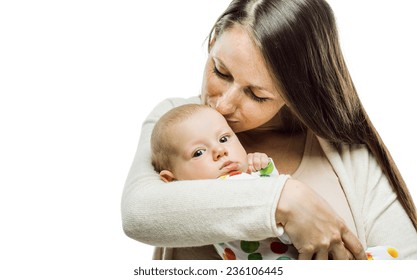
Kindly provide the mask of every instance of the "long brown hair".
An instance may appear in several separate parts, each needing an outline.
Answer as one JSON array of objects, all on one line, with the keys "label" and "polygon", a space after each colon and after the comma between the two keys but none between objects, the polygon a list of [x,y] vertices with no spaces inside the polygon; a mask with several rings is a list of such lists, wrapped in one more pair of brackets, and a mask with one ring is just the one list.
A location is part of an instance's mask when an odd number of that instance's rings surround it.
[{"label": "long brown hair", "polygon": [[237,23],[247,28],[254,41],[260,49],[269,68],[277,83],[282,90],[282,96],[286,102],[293,119],[297,119],[316,134],[337,146],[343,143],[350,144],[365,144],[376,159],[397,195],[400,202],[417,230],[417,219],[416,208],[410,193],[391,155],[369,118],[359,98],[344,60],[339,43],[335,19],[329,4],[323,0],[234,0],[216,22],[209,36],[209,48],[213,38],[220,36],[225,31]]}]

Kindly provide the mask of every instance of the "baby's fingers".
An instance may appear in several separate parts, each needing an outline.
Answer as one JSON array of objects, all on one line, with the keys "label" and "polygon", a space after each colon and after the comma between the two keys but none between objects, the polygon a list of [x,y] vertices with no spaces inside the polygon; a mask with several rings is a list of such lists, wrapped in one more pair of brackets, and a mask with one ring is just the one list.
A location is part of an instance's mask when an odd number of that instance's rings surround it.
[{"label": "baby's fingers", "polygon": [[263,153],[253,153],[251,158],[249,161],[249,166],[250,164],[253,168],[253,169],[257,171],[261,169],[266,167],[268,165],[269,159],[267,155]]}]

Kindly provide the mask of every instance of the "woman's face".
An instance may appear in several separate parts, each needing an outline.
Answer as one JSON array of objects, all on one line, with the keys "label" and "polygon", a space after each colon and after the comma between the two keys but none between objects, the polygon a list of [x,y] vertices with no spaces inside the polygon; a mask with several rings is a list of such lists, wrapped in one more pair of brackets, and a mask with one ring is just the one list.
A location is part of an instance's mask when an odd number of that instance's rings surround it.
[{"label": "woman's face", "polygon": [[285,103],[277,89],[276,84],[270,75],[267,67],[258,48],[253,42],[244,28],[240,25],[236,25],[225,32],[215,40],[210,51],[206,64],[202,88],[202,96],[204,103],[214,108],[224,116],[231,127],[235,132],[240,132],[249,130],[260,127],[267,127],[277,125],[273,123],[273,118]]}]

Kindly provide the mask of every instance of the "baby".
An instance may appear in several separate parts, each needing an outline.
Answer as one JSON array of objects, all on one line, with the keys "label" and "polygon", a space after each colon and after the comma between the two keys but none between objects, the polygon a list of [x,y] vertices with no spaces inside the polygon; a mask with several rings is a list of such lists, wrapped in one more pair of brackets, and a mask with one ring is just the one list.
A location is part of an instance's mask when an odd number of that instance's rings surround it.
[{"label": "baby", "polygon": [[[279,175],[272,161],[265,153],[247,153],[223,116],[215,110],[205,105],[188,104],[174,108],[161,117],[155,126],[151,138],[152,164],[164,182],[170,182],[176,180],[216,179],[252,179],[267,176],[275,176]],[[282,227],[278,226],[283,234],[277,238],[270,238],[260,241],[235,241],[224,243],[214,244],[217,251],[223,259],[267,259],[271,260],[282,259],[297,259],[298,253],[284,232]],[[397,251],[391,247],[380,246],[367,249],[368,259],[394,259],[398,257]]]},{"label": "baby", "polygon": [[265,154],[259,153],[247,154],[237,137],[227,123],[223,116],[215,110],[205,105],[187,104],[173,109],[160,118],[155,126],[151,137],[152,155],[152,163],[163,181],[168,182],[175,180],[212,179],[239,174],[248,175],[255,171],[259,170],[268,166],[269,160]]}]

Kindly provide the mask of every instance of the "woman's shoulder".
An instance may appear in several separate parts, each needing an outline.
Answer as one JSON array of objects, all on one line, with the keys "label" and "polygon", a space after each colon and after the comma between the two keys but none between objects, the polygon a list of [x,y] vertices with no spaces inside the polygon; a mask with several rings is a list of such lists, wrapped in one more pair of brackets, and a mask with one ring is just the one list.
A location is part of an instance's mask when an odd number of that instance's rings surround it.
[{"label": "woman's shoulder", "polygon": [[320,137],[316,136],[320,145],[323,150],[324,154],[329,158],[329,160],[338,158],[346,163],[351,162],[356,165],[357,162],[361,162],[364,163],[369,161],[373,157],[371,153],[365,144],[346,144],[344,143],[340,144],[336,144],[332,143],[327,140]]},{"label": "woman's shoulder", "polygon": [[340,174],[344,173],[350,177],[354,181],[370,180],[373,178],[379,178],[382,174],[382,170],[373,155],[365,144],[339,144],[335,145],[324,139],[317,137],[325,155],[336,172]]}]

